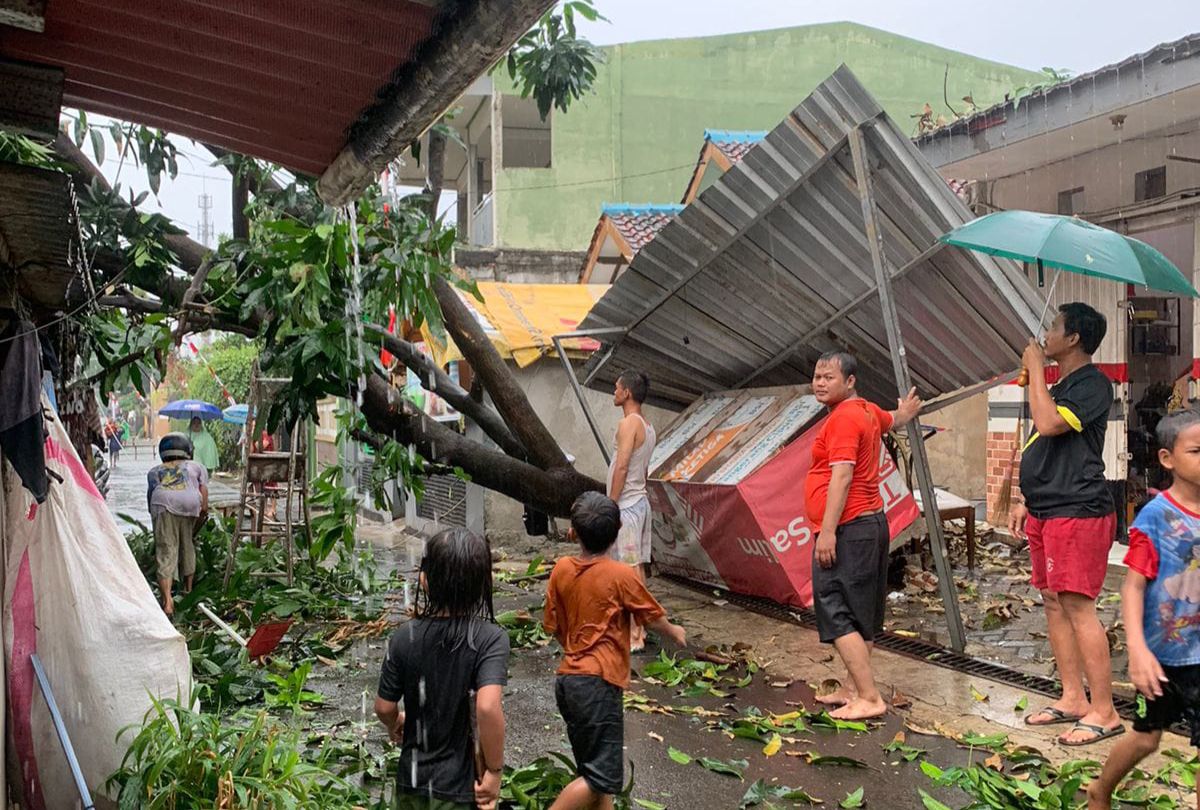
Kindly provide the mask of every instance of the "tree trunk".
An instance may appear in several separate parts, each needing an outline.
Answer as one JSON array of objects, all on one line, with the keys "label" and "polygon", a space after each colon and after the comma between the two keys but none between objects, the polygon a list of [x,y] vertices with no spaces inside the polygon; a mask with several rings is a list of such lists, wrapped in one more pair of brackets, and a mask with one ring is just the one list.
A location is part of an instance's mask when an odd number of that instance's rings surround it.
[{"label": "tree trunk", "polygon": [[504,421],[527,450],[530,461],[546,470],[570,466],[556,440],[538,417],[524,392],[509,369],[476,320],[451,286],[439,277],[431,277],[432,285],[440,306],[446,327],[462,354],[470,363],[474,373],[478,376]]},{"label": "tree trunk", "polygon": [[428,145],[425,153],[426,171],[426,184],[425,193],[429,195],[428,206],[428,214],[431,221],[436,222],[438,218],[438,207],[444,181],[444,169],[446,145],[446,137],[443,131],[436,126],[428,131]]},{"label": "tree trunk", "polygon": [[458,411],[478,425],[506,454],[523,461],[526,456],[524,448],[493,409],[475,400],[425,354],[412,344],[389,333],[379,325],[369,324],[366,329],[380,338],[384,349],[391,353],[416,375],[425,389],[436,393]]},{"label": "tree trunk", "polygon": [[391,437],[400,443],[413,445],[424,458],[442,465],[460,467],[470,475],[472,482],[559,517],[568,517],[573,501],[585,491],[604,491],[604,484],[565,466],[546,471],[470,440],[424,415],[395,392],[379,374],[372,374],[363,393],[362,412],[373,431]]},{"label": "tree trunk", "polygon": [[245,213],[245,209],[249,202],[249,181],[244,176],[240,178],[235,178],[232,190],[232,234],[235,239],[244,240],[249,239],[249,221]]}]

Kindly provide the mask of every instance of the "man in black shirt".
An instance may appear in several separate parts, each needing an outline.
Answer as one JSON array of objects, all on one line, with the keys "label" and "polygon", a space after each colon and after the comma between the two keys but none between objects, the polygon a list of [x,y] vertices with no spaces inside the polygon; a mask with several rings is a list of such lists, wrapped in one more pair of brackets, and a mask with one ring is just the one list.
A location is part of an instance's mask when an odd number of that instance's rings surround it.
[{"label": "man in black shirt", "polygon": [[[1024,718],[1028,725],[1074,724],[1058,741],[1065,745],[1086,745],[1124,732],[1112,701],[1109,649],[1106,633],[1096,614],[1095,603],[1105,579],[1108,554],[1115,535],[1116,515],[1106,480],[1103,453],[1106,425],[1113,400],[1112,385],[1091,359],[1107,331],[1105,317],[1085,303],[1071,303],[1059,306],[1059,313],[1045,336],[1045,349],[1032,339],[1022,358],[1029,375],[1029,410],[1034,430],[1025,446],[1020,464],[1020,490],[1025,502],[1014,504],[1009,517],[1009,529],[1017,536],[1028,537],[1034,586],[1041,591],[1048,624],[1048,634],[1063,686],[1062,699]],[[1059,382],[1048,389],[1044,369],[1047,358],[1058,364]],[[1084,688],[1084,674],[1092,694],[1090,703]]]}]

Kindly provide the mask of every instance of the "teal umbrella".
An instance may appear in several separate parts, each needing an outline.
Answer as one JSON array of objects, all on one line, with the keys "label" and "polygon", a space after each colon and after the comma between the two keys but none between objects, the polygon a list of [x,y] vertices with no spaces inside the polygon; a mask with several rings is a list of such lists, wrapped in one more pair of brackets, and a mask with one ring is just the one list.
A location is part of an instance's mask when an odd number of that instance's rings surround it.
[{"label": "teal umbrella", "polygon": [[1139,240],[1073,217],[1016,210],[992,213],[965,224],[940,237],[941,242],[1015,260],[1037,263],[1039,287],[1044,284],[1043,266],[1153,289],[1196,297],[1200,296],[1186,277],[1159,251]]}]

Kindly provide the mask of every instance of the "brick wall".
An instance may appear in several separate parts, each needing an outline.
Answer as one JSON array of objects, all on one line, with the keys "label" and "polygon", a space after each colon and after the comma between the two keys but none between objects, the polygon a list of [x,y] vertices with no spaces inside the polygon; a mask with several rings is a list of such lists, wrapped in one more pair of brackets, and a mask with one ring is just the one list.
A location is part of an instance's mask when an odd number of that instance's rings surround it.
[{"label": "brick wall", "polygon": [[[987,512],[990,520],[995,511],[1012,456],[1012,449],[1016,436],[1016,432],[991,431],[987,433],[987,467],[986,486]],[[1017,466],[1012,469],[1014,490],[1017,485]]]}]

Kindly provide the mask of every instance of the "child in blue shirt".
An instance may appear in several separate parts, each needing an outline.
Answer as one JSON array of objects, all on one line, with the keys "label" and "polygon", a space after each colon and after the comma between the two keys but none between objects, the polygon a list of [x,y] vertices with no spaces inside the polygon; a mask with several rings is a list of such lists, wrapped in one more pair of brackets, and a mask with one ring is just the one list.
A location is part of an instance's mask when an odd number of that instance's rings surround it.
[{"label": "child in blue shirt", "polygon": [[1127,635],[1130,680],[1147,702],[1145,714],[1134,721],[1134,733],[1114,746],[1099,778],[1088,787],[1088,810],[1110,810],[1112,793],[1121,780],[1144,758],[1158,749],[1163,730],[1181,720],[1187,720],[1193,745],[1200,746],[1200,412],[1189,410],[1163,418],[1157,428],[1160,464],[1173,475],[1173,484],[1143,508],[1130,530],[1130,547],[1125,559],[1128,570],[1122,590],[1123,617]]}]

